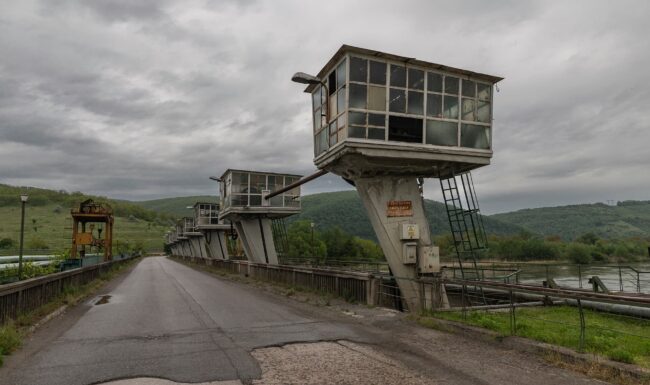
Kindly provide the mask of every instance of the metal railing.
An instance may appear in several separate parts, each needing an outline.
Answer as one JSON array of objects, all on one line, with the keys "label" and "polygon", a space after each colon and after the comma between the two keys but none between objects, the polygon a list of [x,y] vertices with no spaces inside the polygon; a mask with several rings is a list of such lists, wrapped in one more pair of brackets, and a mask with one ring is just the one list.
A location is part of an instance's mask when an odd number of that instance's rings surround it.
[{"label": "metal railing", "polygon": [[0,326],[12,319],[16,319],[20,315],[32,311],[62,295],[69,288],[83,285],[97,278],[102,274],[109,271],[115,265],[124,262],[132,258],[125,258],[80,268],[29,279],[0,286]]},{"label": "metal railing", "polygon": [[306,289],[343,298],[351,302],[357,302],[372,305],[376,305],[377,292],[380,278],[376,277],[370,273],[318,268],[314,267],[282,265],[271,265],[254,263],[246,261],[232,260],[208,259],[193,257],[172,257],[195,264],[210,266],[236,274],[260,280],[283,284]]}]

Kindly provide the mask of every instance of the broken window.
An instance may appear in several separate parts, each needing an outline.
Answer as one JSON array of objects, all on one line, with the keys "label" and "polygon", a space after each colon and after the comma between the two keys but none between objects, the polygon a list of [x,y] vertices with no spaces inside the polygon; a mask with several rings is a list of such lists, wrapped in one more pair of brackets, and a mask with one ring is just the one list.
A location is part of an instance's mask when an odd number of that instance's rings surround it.
[{"label": "broken window", "polygon": [[423,143],[423,119],[412,118],[408,117],[395,116],[391,115],[389,118],[389,131],[388,139],[392,141],[408,142],[419,143]]},{"label": "broken window", "polygon": [[466,147],[481,149],[490,149],[490,129],[488,126],[484,126],[471,124],[461,124],[461,146]]},{"label": "broken window", "polygon": [[390,90],[389,111],[394,112],[399,112],[404,113],[406,110],[406,90],[391,88]]}]

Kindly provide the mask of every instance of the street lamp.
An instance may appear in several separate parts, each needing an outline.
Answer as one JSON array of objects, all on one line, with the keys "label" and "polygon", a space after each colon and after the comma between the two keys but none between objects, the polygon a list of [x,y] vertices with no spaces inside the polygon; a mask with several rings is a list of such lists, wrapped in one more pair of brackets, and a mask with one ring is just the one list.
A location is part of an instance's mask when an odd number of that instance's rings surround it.
[{"label": "street lamp", "polygon": [[18,280],[22,280],[23,272],[23,256],[24,234],[24,230],[25,210],[25,206],[28,199],[28,194],[21,194],[20,198],[21,200],[21,227],[20,234],[19,257]]},{"label": "street lamp", "polygon": [[326,103],[325,103],[327,111],[325,115],[326,119],[326,123],[329,124],[330,107],[329,102],[330,102],[329,93],[329,89],[326,83],[315,76],[307,74],[303,72],[297,72],[292,76],[291,80],[296,83],[314,85],[318,84],[323,86],[325,90]]}]

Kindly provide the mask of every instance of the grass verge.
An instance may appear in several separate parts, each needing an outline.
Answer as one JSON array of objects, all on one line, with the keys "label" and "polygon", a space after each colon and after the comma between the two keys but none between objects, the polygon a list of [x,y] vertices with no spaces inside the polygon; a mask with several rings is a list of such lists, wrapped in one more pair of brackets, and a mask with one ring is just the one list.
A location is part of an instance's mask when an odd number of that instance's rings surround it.
[{"label": "grass verge", "polygon": [[15,319],[0,327],[0,367],[3,362],[3,358],[18,349],[22,343],[23,338],[30,332],[30,328],[40,320],[62,306],[67,305],[74,305],[80,302],[90,295],[94,293],[106,283],[114,278],[121,272],[134,264],[139,259],[135,259],[127,262],[111,266],[110,270],[102,274],[95,280],[84,285],[80,286],[66,287],[62,293],[55,299],[32,311],[20,315]]},{"label": "grass verge", "polygon": [[[641,319],[584,309],[585,325],[584,351],[616,361],[640,366],[644,368],[650,368],[650,320]],[[580,346],[580,329],[579,314],[577,308],[569,306],[554,306],[535,308],[520,308],[516,310],[516,335],[542,342],[578,350]],[[465,316],[460,312],[429,312],[419,321],[422,325],[431,327],[427,318],[432,317],[455,321],[492,330],[504,336],[511,334],[509,311],[469,311]]]}]

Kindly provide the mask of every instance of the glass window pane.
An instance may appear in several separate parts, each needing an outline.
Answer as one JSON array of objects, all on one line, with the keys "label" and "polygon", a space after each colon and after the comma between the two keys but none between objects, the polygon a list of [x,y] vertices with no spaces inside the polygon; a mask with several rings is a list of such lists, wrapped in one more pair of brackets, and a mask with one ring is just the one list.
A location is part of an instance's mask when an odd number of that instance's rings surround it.
[{"label": "glass window pane", "polygon": [[248,174],[246,173],[232,172],[232,178],[231,193],[238,193],[243,192],[248,190]]},{"label": "glass window pane", "polygon": [[317,148],[318,150],[317,155],[319,155],[324,152],[329,148],[328,143],[328,130],[326,129],[322,130],[318,136],[318,144]]},{"label": "glass window pane", "polygon": [[262,196],[260,195],[250,195],[250,206],[261,206]]},{"label": "glass window pane", "polygon": [[490,123],[491,119],[490,114],[491,114],[490,107],[490,103],[488,102],[479,100],[477,106],[477,121],[485,123]]},{"label": "glass window pane", "polygon": [[282,207],[283,203],[283,194],[275,196],[271,198],[270,199],[270,206],[275,207]]},{"label": "glass window pane", "polygon": [[374,84],[385,85],[386,83],[386,67],[387,67],[386,63],[370,61],[370,83]]},{"label": "glass window pane", "polygon": [[458,96],[444,96],[443,115],[444,118],[454,119],[458,119]]},{"label": "glass window pane", "polygon": [[238,195],[232,195],[231,198],[231,205],[240,207],[249,205],[248,204],[248,195],[242,195],[236,194]]},{"label": "glass window pane", "polygon": [[389,140],[394,141],[421,143],[423,142],[423,119],[395,116],[389,116]]},{"label": "glass window pane", "polygon": [[462,84],[463,87],[462,92],[463,96],[471,97],[475,97],[476,86],[475,82],[468,80],[463,79]]},{"label": "glass window pane", "polygon": [[350,80],[353,81],[363,82],[367,82],[367,60],[355,57],[351,57],[350,62]]},{"label": "glass window pane", "polygon": [[385,140],[385,129],[384,129],[369,127],[368,130],[368,139],[383,140]]},{"label": "glass window pane", "polygon": [[392,65],[390,66],[391,72],[390,86],[401,87],[406,87],[406,71],[405,67]]},{"label": "glass window pane", "polygon": [[405,112],[406,108],[406,95],[404,90],[390,88],[390,93],[389,110],[392,112]]},{"label": "glass window pane", "polygon": [[424,115],[424,94],[421,92],[408,91],[408,114]]},{"label": "glass window pane", "polygon": [[346,123],[346,118],[345,114],[341,114],[337,120],[337,129],[340,130],[345,127]]},{"label": "glass window pane", "polygon": [[335,145],[337,142],[337,134],[336,132],[332,135],[330,135],[330,137],[329,141],[330,147]]},{"label": "glass window pane", "polygon": [[313,116],[314,124],[314,130],[315,132],[319,130],[321,127],[322,122],[321,115],[321,111],[320,109],[316,109],[318,110],[314,111],[314,118]]},{"label": "glass window pane", "polygon": [[436,73],[428,72],[427,75],[428,76],[427,81],[427,87],[428,91],[435,92],[442,92],[442,75]]},{"label": "glass window pane", "polygon": [[337,135],[338,141],[339,142],[347,138],[347,127],[343,126],[339,126]]},{"label": "glass window pane", "polygon": [[329,113],[328,120],[326,120],[326,122],[334,117],[338,114],[337,107],[337,94],[334,94],[330,96],[330,100],[329,107],[331,110]]},{"label": "glass window pane", "polygon": [[313,91],[312,96],[313,110],[320,108],[321,104],[322,104],[321,99],[321,89],[319,85],[314,92]]},{"label": "glass window pane", "polygon": [[423,90],[424,86],[424,71],[416,69],[410,68],[408,71],[408,78],[409,88],[413,89],[422,90]]},{"label": "glass window pane", "polygon": [[480,100],[483,100],[490,101],[491,92],[492,86],[487,84],[477,83],[477,87],[478,91],[477,90],[477,95]]},{"label": "glass window pane", "polygon": [[466,147],[482,149],[490,149],[490,131],[489,127],[482,126],[469,124],[462,124],[461,131],[461,146]]},{"label": "glass window pane", "polygon": [[250,193],[260,193],[264,190],[266,190],[266,175],[264,174],[251,174],[250,177]]},{"label": "glass window pane", "polygon": [[333,121],[329,126],[329,135],[332,135],[336,133],[337,129],[337,121]]},{"label": "glass window pane", "polygon": [[356,112],[352,112],[352,111],[348,113],[349,117],[349,124],[352,125],[365,125],[366,123],[366,113]]},{"label": "glass window pane", "polygon": [[432,94],[428,93],[427,96],[427,116],[434,117],[442,117],[442,96],[437,94]]},{"label": "glass window pane", "polygon": [[385,127],[385,115],[381,114],[369,114],[368,117],[368,125]]},{"label": "glass window pane", "polygon": [[386,87],[368,86],[368,109],[370,110],[385,111],[386,107]]},{"label": "glass window pane", "polygon": [[337,96],[337,112],[340,113],[344,111],[345,109],[345,88],[342,88],[338,91]]},{"label": "glass window pane", "polygon": [[354,126],[350,126],[349,129],[349,137],[352,138],[365,138],[365,131],[366,131],[365,127]]},{"label": "glass window pane", "polygon": [[459,79],[455,77],[447,76],[446,76],[444,81],[445,85],[445,93],[452,94],[458,94],[459,84]]},{"label": "glass window pane", "polygon": [[336,90],[336,71],[334,70],[329,74],[327,84],[328,87],[327,88],[329,92],[329,95],[332,95]]},{"label": "glass window pane", "polygon": [[346,79],[346,62],[344,59],[343,62],[337,67],[336,72],[336,87],[339,88],[345,85]]},{"label": "glass window pane", "polygon": [[350,84],[349,105],[350,108],[366,109],[366,100],[367,86],[365,85],[354,84]]},{"label": "glass window pane", "polygon": [[284,196],[284,207],[300,207],[300,200],[299,196]]},{"label": "glass window pane", "polygon": [[429,144],[447,146],[458,146],[458,123],[454,122],[448,122],[431,120],[427,120],[426,135],[426,143]]},{"label": "glass window pane", "polygon": [[464,98],[462,98],[462,120],[473,121],[475,120],[475,103],[474,99]]},{"label": "glass window pane", "polygon": [[269,175],[268,178],[268,189],[271,191],[275,191],[281,189],[283,186],[283,177],[281,176]]}]

